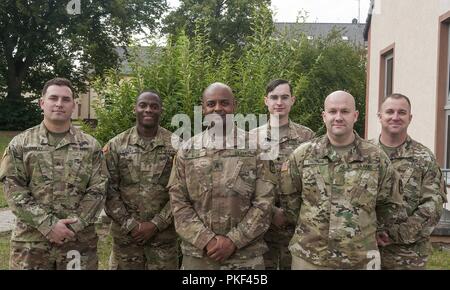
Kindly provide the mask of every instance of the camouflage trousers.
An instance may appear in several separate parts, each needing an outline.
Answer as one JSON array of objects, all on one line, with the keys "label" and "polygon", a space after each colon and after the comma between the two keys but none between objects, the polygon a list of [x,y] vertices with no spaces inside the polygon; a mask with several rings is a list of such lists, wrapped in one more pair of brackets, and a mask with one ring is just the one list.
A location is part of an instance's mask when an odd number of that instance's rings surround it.
[{"label": "camouflage trousers", "polygon": [[223,262],[217,262],[207,257],[200,258],[191,256],[183,256],[183,260],[181,269],[184,270],[263,270],[265,269],[263,256],[261,256],[245,259],[229,259]]},{"label": "camouflage trousers", "polygon": [[329,268],[316,265],[309,262],[301,258],[294,256],[292,256],[292,264],[291,269],[294,270],[334,270],[331,268]]},{"label": "camouflage trousers", "polygon": [[113,244],[109,262],[109,269],[114,270],[178,270],[178,259],[177,242],[175,238],[173,241],[158,242],[152,241],[147,242],[145,245],[139,245],[129,236],[113,237]]},{"label": "camouflage trousers", "polygon": [[95,237],[87,240],[78,239],[74,241],[67,242],[61,246],[47,242],[25,242],[11,241],[10,252],[10,269],[15,270],[98,270],[97,244],[98,240],[96,234]]},{"label": "camouflage trousers", "polygon": [[267,232],[264,237],[264,239],[267,244],[270,250],[264,254],[265,269],[270,270],[291,270],[292,257],[290,252],[288,248],[290,241],[294,233],[294,228],[288,228],[284,230],[274,229],[276,228],[271,227]]},{"label": "camouflage trousers", "polygon": [[381,260],[381,270],[424,270],[428,259],[428,255],[420,255],[416,252],[401,246],[394,245],[394,247],[389,246],[385,248],[380,248]]}]

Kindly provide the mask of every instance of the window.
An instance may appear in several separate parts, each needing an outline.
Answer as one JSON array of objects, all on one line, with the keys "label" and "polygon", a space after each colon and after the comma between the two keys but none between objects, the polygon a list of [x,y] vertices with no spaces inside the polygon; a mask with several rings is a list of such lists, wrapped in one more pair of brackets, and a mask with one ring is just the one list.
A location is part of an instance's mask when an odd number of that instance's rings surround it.
[{"label": "window", "polygon": [[393,63],[394,59],[393,58],[393,52],[385,57],[385,80],[384,89],[385,87],[384,93],[384,97],[389,96],[393,91]]},{"label": "window", "polygon": [[83,105],[79,104],[78,105],[78,118],[82,117],[81,116],[81,108],[82,110],[81,106]]},{"label": "window", "polygon": [[384,98],[389,95],[393,93],[394,89],[394,63],[395,55],[394,51],[395,47],[395,44],[393,44],[381,51],[380,56],[380,68],[379,91],[379,99],[378,108],[379,108]]},{"label": "window", "polygon": [[447,81],[446,90],[446,104],[444,109],[445,111],[446,134],[445,139],[445,168],[450,168],[450,29],[446,29],[448,30],[447,39],[448,43],[447,50],[447,74],[446,83]]}]

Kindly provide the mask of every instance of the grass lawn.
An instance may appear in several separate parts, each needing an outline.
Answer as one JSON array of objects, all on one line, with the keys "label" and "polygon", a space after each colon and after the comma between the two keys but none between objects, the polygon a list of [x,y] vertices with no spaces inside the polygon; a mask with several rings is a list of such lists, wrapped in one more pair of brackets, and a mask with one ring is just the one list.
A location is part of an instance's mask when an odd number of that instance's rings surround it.
[{"label": "grass lawn", "polygon": [[[10,141],[18,132],[10,132],[0,131],[0,159],[3,154],[4,150],[9,143]],[[0,183],[0,208],[8,207],[7,206],[3,191],[3,187]]]}]

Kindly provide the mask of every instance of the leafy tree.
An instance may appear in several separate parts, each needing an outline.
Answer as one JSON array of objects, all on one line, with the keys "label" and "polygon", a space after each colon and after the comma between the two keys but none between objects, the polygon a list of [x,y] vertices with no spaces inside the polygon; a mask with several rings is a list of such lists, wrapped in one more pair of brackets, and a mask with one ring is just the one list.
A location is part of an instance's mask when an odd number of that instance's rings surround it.
[{"label": "leafy tree", "polygon": [[[0,84],[8,100],[20,99],[24,92],[33,93],[38,93],[42,86],[44,81],[57,75],[66,77],[72,80],[76,86],[82,89],[89,74],[96,75],[101,75],[108,69],[117,65],[117,56],[114,51],[115,46],[129,44],[134,33],[143,32],[143,28],[155,29],[162,14],[166,9],[166,0],[77,0],[73,1],[49,0],[1,0],[0,8]],[[71,3],[79,3],[81,9],[79,14],[71,15],[66,8]]]},{"label": "leafy tree", "polygon": [[164,25],[163,32],[176,36],[183,30],[188,37],[193,37],[198,23],[208,23],[208,28],[207,33],[213,50],[220,51],[225,49],[232,45],[238,50],[244,45],[247,37],[252,34],[251,25],[252,21],[256,15],[263,13],[271,22],[272,14],[267,12],[271,2],[270,0],[242,0],[238,1],[222,0],[181,0],[180,6],[174,11],[169,14],[163,21]]}]

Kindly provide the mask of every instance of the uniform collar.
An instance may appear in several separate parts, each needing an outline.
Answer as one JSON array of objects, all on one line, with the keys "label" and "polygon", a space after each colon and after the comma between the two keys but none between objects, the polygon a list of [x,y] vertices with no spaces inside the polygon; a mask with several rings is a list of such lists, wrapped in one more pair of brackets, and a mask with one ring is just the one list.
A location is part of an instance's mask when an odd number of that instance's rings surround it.
[{"label": "uniform collar", "polygon": [[[288,140],[299,139],[303,137],[299,134],[298,130],[295,130],[295,123],[290,120],[288,122],[288,135],[280,139],[279,143],[282,143]],[[266,126],[267,132],[266,142],[267,141],[271,141],[271,129],[270,120],[263,126]]]},{"label": "uniform collar", "polygon": [[[396,148],[395,151],[390,154],[388,158],[392,159],[409,158],[414,156],[413,149],[413,145],[412,147],[413,142],[412,138],[408,135],[404,143]],[[381,146],[382,145],[387,146],[383,144],[380,142],[381,134],[377,140],[377,144]]]},{"label": "uniform collar", "polygon": [[[74,144],[79,143],[79,141],[76,134],[76,130],[74,126],[71,124],[68,132],[65,136],[60,142],[57,147],[58,148],[65,146],[69,144]],[[44,122],[41,122],[39,129],[39,136],[40,144],[43,145],[49,145],[48,134],[49,130],[45,127]]]},{"label": "uniform collar", "polygon": [[[131,130],[129,139],[128,144],[131,145],[136,145],[142,148],[146,148],[147,144],[143,138],[138,134],[137,126],[134,126]],[[150,143],[150,151],[154,150],[156,147],[160,146],[164,146],[164,142],[161,128],[162,127],[158,126],[157,133],[156,135]]]},{"label": "uniform collar", "polygon": [[[315,150],[317,155],[320,159],[324,159],[326,157],[332,161],[336,161],[340,159],[339,155],[334,149],[328,138],[327,134],[326,134],[320,138],[316,146],[317,146]],[[360,162],[364,160],[364,156],[361,152],[360,147],[362,139],[357,133],[356,131],[353,131],[355,135],[355,138],[352,144],[350,151],[345,158],[348,163],[356,162]]]}]

